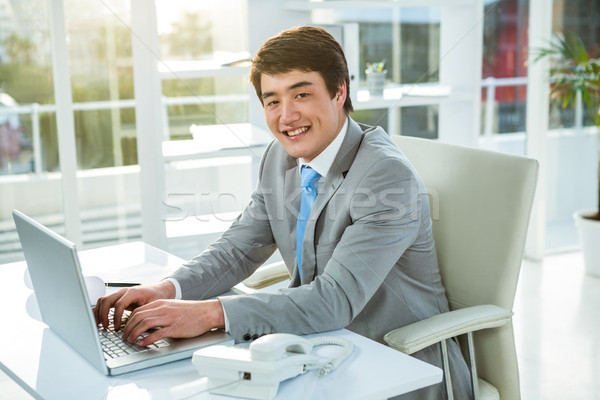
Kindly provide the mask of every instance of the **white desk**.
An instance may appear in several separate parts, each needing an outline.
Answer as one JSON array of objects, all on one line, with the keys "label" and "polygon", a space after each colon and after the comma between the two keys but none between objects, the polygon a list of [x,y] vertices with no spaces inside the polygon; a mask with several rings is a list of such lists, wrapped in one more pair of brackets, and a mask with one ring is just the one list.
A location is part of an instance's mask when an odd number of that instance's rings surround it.
[{"label": "white desk", "polygon": [[[40,319],[33,292],[24,285],[25,262],[0,265],[0,302],[5,323],[0,330],[0,368],[34,397],[48,399],[78,399],[87,398],[110,399],[225,399],[229,397],[213,395],[206,392],[206,378],[199,376],[189,359],[114,377],[105,376],[101,374],[53,333]],[[442,378],[442,370],[346,330],[332,332],[355,343],[355,350],[348,360],[326,378],[318,378],[314,371],[282,383],[276,399],[382,399],[407,392],[439,382]],[[95,274],[108,278],[121,268],[129,273],[144,267],[149,273],[141,280],[146,282],[161,277],[177,267],[182,260],[142,243],[131,243],[81,252],[80,257],[85,275]]]}]

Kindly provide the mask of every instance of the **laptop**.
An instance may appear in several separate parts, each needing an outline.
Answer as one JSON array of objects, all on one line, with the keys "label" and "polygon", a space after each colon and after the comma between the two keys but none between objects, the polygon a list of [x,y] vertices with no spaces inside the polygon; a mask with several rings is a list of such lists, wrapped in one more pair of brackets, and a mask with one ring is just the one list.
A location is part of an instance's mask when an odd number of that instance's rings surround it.
[{"label": "laptop", "polygon": [[[195,338],[185,339],[165,339],[155,346],[144,348],[135,345],[133,349],[116,334],[117,345],[101,346],[101,336],[107,336],[107,331],[96,325],[80,265],[75,245],[71,242],[17,210],[13,210],[13,215],[43,322],[56,334],[101,372],[106,375],[117,375],[191,357],[195,350],[208,346],[218,344],[233,345],[233,338],[221,330],[214,330]],[[116,335],[109,332],[108,336]],[[122,355],[116,353],[131,353]],[[120,351],[123,346],[126,350]]]}]

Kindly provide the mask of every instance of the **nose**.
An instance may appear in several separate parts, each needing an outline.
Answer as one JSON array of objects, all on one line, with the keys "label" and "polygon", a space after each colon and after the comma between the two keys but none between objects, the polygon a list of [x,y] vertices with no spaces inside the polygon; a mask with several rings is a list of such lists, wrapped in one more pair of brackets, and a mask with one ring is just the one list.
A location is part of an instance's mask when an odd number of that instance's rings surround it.
[{"label": "nose", "polygon": [[282,124],[288,125],[296,121],[300,118],[300,114],[297,109],[293,101],[287,100],[283,100],[281,106],[282,104],[280,120]]}]

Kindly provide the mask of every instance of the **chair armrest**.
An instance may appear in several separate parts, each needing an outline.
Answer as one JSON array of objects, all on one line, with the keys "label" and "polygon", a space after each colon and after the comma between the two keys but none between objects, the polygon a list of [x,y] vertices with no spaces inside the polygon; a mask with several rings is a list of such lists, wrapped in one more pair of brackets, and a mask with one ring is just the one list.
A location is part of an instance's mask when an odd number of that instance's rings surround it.
[{"label": "chair armrest", "polygon": [[389,346],[406,354],[411,354],[440,341],[474,331],[501,326],[511,320],[513,313],[495,305],[479,305],[456,310],[436,315],[431,317],[391,331],[384,336],[384,340]]},{"label": "chair armrest", "polygon": [[250,277],[243,281],[243,284],[249,288],[254,289],[260,289],[291,278],[283,260],[275,263],[260,266]]}]

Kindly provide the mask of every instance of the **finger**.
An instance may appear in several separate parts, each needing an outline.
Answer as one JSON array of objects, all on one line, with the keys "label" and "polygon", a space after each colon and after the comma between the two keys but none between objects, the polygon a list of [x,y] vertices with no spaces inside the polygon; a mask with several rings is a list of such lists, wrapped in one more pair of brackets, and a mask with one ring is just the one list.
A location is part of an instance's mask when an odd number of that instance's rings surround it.
[{"label": "finger", "polygon": [[160,326],[164,325],[163,319],[159,317],[149,316],[142,319],[138,316],[136,323],[126,337],[126,341],[130,343],[134,343],[143,333],[151,329],[160,327]]},{"label": "finger", "polygon": [[154,331],[147,336],[139,340],[137,344],[142,347],[147,346],[155,342],[168,336],[168,329],[164,328],[162,328]]},{"label": "finger", "polygon": [[124,327],[122,331],[122,339],[129,342],[129,340],[128,339],[134,329],[136,324],[139,323],[136,321],[138,320],[133,318],[133,312],[129,317],[127,322]]},{"label": "finger", "polygon": [[93,308],[93,312],[95,320],[97,325],[101,324],[102,320],[101,317],[101,313],[102,303],[106,300],[104,299],[106,298],[102,297],[98,299],[96,304]]},{"label": "finger", "polygon": [[150,315],[144,311],[152,309],[152,305],[146,305],[139,307],[132,311],[126,324],[123,330],[122,336],[123,340],[127,341],[132,343],[139,335],[145,331],[142,331],[134,336],[134,332],[138,326],[143,323],[144,319]]},{"label": "finger", "polygon": [[131,305],[135,302],[135,298],[132,295],[129,290],[127,290],[122,297],[120,297],[118,301],[116,301],[114,305],[113,322],[116,331],[117,330],[121,329],[122,321],[122,317],[125,309],[132,309]]},{"label": "finger", "polygon": [[153,300],[153,294],[152,289],[144,286],[134,287],[125,289],[125,294],[115,303],[114,320],[116,329],[120,329],[121,325],[121,320],[124,310],[129,310],[131,311],[144,306]]},{"label": "finger", "polygon": [[[108,317],[111,308],[115,307],[116,304],[122,301],[123,297],[127,295],[127,289],[125,288],[114,293],[107,297],[107,302],[105,306],[103,303],[102,315],[105,325],[103,326],[107,327],[110,323]],[[121,316],[117,317],[120,325]],[[113,314],[113,322],[114,324],[115,318]]]},{"label": "finger", "polygon": [[99,321],[103,327],[107,328],[109,324],[108,317],[109,312],[115,297],[116,293],[100,298],[97,302],[97,304],[94,310],[96,320],[97,324]]}]

